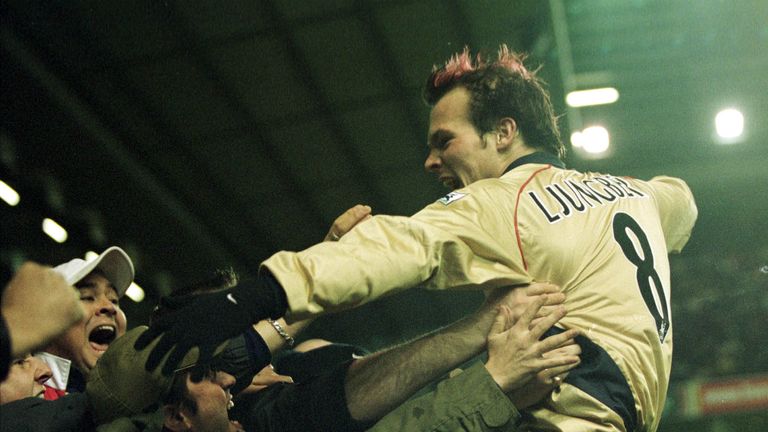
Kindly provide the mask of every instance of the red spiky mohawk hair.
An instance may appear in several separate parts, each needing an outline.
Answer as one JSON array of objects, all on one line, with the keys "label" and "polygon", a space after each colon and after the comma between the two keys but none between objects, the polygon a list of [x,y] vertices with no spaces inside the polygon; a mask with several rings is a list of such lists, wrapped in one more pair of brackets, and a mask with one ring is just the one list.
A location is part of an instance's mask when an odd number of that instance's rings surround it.
[{"label": "red spiky mohawk hair", "polygon": [[510,51],[506,44],[502,44],[499,49],[497,59],[491,66],[500,66],[516,73],[526,79],[532,78],[535,72],[531,72],[525,67],[523,63],[526,57],[524,54],[517,53]]},{"label": "red spiky mohawk hair", "polygon": [[[431,79],[433,87],[438,88],[448,83],[457,79],[466,73],[476,70],[476,66],[473,63],[469,47],[465,46],[462,52],[452,55],[443,67],[433,66]],[[478,52],[475,59],[479,66],[485,64]]]},{"label": "red spiky mohawk hair", "polygon": [[498,51],[497,58],[494,62],[489,62],[482,58],[481,54],[477,53],[473,60],[469,47],[465,46],[462,52],[454,54],[442,67],[434,65],[425,90],[425,99],[429,105],[434,103],[430,94],[442,95],[455,84],[463,76],[470,73],[480,73],[487,68],[500,68],[505,69],[526,79],[530,79],[533,75],[523,64],[525,56],[509,50],[506,44],[502,44]]}]

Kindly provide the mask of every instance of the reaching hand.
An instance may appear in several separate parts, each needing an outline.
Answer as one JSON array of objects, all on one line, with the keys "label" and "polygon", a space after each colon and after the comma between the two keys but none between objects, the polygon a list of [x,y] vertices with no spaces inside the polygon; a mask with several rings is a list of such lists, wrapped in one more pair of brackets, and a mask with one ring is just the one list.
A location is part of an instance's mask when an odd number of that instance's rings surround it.
[{"label": "reaching hand", "polygon": [[294,383],[292,377],[286,375],[282,375],[275,372],[273,367],[271,364],[266,366],[254,376],[250,385],[241,392],[241,394],[251,394],[262,390],[274,384],[282,382],[289,383]]},{"label": "reaching hand", "polygon": [[548,283],[533,282],[528,285],[494,289],[486,292],[486,300],[483,306],[489,313],[489,319],[492,320],[501,305],[506,305],[512,310],[512,322],[516,322],[523,314],[526,308],[535,300],[540,296],[546,295],[546,300],[543,306],[540,308],[531,324],[535,325],[539,319],[550,314],[560,305],[565,301],[565,296],[560,290],[558,286]]},{"label": "reaching hand", "polygon": [[73,289],[64,279],[52,269],[32,262],[27,262],[20,267],[3,291],[0,309],[7,323],[11,341],[12,356],[16,357],[43,347],[56,337],[81,320],[84,312],[77,290]]},{"label": "reaching hand", "polygon": [[510,392],[523,386],[537,374],[545,369],[577,364],[579,360],[578,356],[561,353],[544,356],[543,354],[562,346],[580,333],[572,329],[539,341],[544,332],[565,315],[565,309],[561,307],[556,309],[533,326],[530,325],[541,308],[547,301],[546,296],[540,296],[526,308],[524,313],[517,322],[513,322],[512,311],[506,306],[501,307],[488,337],[488,349],[489,357],[485,366],[498,385],[506,392]]},{"label": "reaching hand", "polygon": [[371,218],[371,207],[364,205],[356,205],[343,213],[343,214],[336,218],[324,239],[324,241],[337,241],[358,224],[366,220]]},{"label": "reaching hand", "polygon": [[[522,387],[508,393],[508,396],[518,409],[525,409],[537,403],[558,387],[566,378],[570,370],[578,366],[580,362],[576,362],[556,367],[549,368],[539,371],[534,378]],[[568,340],[564,345],[541,355],[544,357],[561,356],[577,356],[581,354],[581,349],[579,345],[572,340]]]},{"label": "reaching hand", "polygon": [[138,350],[143,349],[159,336],[161,338],[150,354],[145,366],[147,370],[153,370],[159,365],[166,354],[170,353],[162,369],[163,374],[170,375],[188,352],[196,345],[200,350],[198,363],[210,362],[216,348],[225,341],[244,332],[247,328],[264,316],[260,312],[264,307],[258,303],[257,291],[259,287],[251,283],[242,283],[233,289],[207,294],[200,295],[177,311],[161,317],[144,333],[138,338],[134,346]]}]

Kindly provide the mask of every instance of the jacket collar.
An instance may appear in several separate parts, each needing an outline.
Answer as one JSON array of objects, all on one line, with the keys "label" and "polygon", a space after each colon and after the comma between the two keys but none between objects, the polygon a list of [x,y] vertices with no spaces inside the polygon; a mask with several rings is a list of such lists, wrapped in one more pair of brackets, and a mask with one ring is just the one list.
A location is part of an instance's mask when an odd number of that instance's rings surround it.
[{"label": "jacket collar", "polygon": [[35,356],[42,359],[50,368],[52,372],[51,378],[44,383],[46,386],[69,393],[76,392],[84,392],[86,379],[80,371],[75,368],[71,360],[67,359],[45,352],[35,353]]},{"label": "jacket collar", "polygon": [[564,169],[565,165],[560,159],[553,155],[543,152],[535,152],[519,158],[518,158],[508,166],[504,173],[506,173],[517,167],[527,164],[549,164]]},{"label": "jacket collar", "polygon": [[35,353],[36,357],[40,358],[48,365],[52,372],[51,378],[45,382],[45,385],[60,390],[66,390],[71,371],[74,369],[70,360],[45,352]]}]

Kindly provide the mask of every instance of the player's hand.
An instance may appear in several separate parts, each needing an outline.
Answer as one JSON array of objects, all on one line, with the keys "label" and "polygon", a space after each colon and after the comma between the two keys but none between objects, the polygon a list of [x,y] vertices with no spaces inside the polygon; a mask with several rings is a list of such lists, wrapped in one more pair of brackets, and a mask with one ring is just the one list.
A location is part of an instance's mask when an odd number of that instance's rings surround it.
[{"label": "player's hand", "polygon": [[11,355],[17,357],[43,347],[83,318],[84,312],[78,292],[67,283],[64,278],[51,268],[27,261],[18,269],[3,291],[0,309],[7,324],[11,342]]},{"label": "player's hand", "polygon": [[372,217],[371,214],[372,208],[366,205],[356,205],[343,213],[343,214],[336,218],[324,239],[324,241],[337,241],[358,224]]},{"label": "player's hand", "polygon": [[143,349],[159,337],[159,341],[150,354],[145,366],[147,370],[153,370],[158,366],[166,354],[170,354],[162,369],[163,374],[170,375],[191,349],[197,346],[200,350],[199,363],[205,363],[211,360],[217,347],[225,341],[244,332],[255,322],[260,305],[256,304],[255,293],[257,285],[247,282],[229,290],[196,296],[193,301],[174,312],[161,317],[145,332],[137,340],[134,346],[137,350]]},{"label": "player's hand", "polygon": [[563,354],[543,356],[543,354],[562,346],[579,334],[578,330],[568,330],[539,341],[544,332],[565,315],[565,308],[559,307],[534,325],[531,324],[540,309],[547,302],[546,296],[540,296],[529,305],[517,322],[513,322],[512,310],[505,306],[501,307],[488,336],[488,360],[485,366],[492,377],[505,392],[511,392],[525,385],[538,373],[546,369],[572,365],[579,361],[578,356]]}]

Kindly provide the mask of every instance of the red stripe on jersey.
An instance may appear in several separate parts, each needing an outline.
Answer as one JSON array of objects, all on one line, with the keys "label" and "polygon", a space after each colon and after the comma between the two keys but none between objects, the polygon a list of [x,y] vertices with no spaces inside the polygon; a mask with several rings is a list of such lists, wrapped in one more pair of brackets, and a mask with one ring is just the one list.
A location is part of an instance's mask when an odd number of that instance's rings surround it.
[{"label": "red stripe on jersey", "polygon": [[523,191],[529,182],[540,172],[551,168],[553,165],[547,165],[547,166],[536,171],[523,183],[518,192],[516,199],[514,217],[514,225],[517,243],[524,268],[526,271],[528,270],[527,263],[525,259],[522,247],[518,225],[518,208],[520,197]]}]

